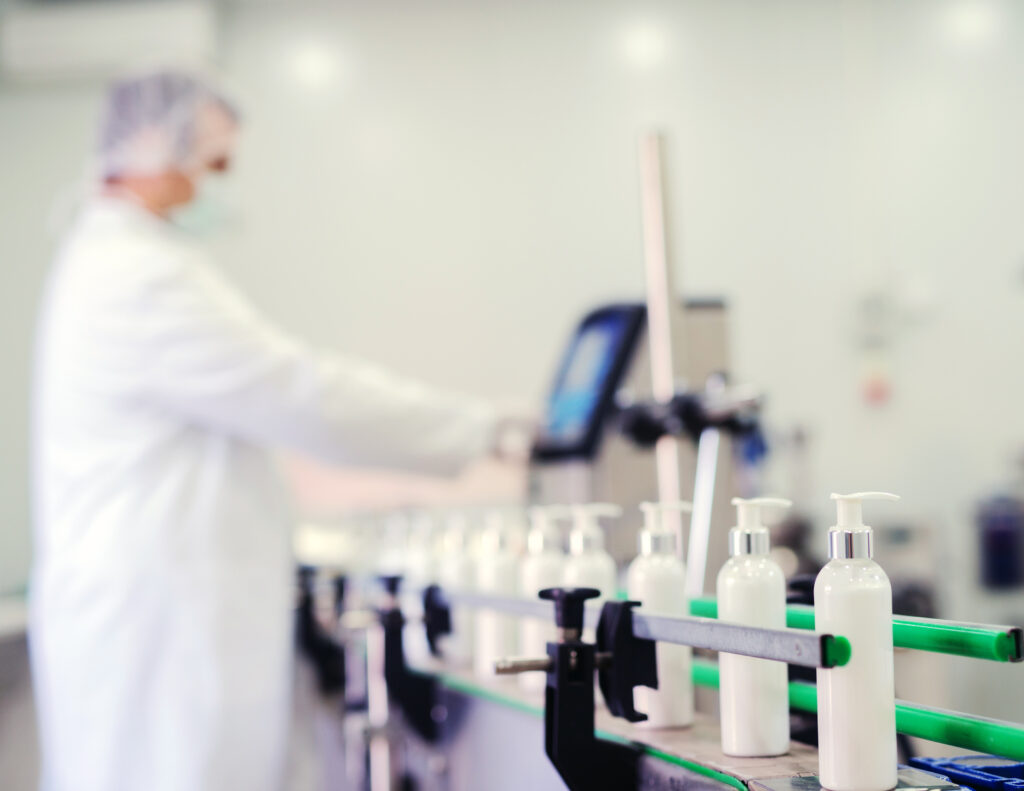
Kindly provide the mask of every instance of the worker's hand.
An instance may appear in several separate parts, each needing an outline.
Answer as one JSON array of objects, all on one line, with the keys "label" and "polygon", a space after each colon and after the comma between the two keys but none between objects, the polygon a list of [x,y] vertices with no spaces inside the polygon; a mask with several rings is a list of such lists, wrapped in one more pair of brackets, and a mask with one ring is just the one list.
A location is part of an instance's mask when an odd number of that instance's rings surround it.
[{"label": "worker's hand", "polygon": [[541,422],[536,409],[522,403],[516,404],[509,403],[498,406],[498,415],[492,452],[495,458],[512,464],[525,464],[529,459]]}]

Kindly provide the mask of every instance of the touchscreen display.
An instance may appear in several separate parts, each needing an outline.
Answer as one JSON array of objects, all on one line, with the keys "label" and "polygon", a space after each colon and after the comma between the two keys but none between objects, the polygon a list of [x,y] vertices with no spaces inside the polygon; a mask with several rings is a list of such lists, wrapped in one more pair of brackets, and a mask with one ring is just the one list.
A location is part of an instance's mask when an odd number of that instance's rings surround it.
[{"label": "touchscreen display", "polygon": [[586,325],[575,338],[549,401],[544,433],[548,439],[560,443],[572,443],[581,439],[589,427],[626,332],[628,317],[622,314],[612,314]]}]

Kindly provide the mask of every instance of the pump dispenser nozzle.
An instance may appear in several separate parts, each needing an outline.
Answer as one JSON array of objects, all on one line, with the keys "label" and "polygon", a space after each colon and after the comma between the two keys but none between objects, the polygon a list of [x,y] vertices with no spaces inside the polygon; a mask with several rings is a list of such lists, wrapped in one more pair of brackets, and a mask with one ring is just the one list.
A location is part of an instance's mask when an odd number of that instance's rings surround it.
[{"label": "pump dispenser nozzle", "polygon": [[603,549],[604,542],[599,520],[602,517],[616,517],[622,515],[622,508],[617,505],[609,503],[591,503],[589,504],[574,504],[571,508],[574,520],[574,528],[570,536],[570,549],[573,554],[578,554],[585,551]]},{"label": "pump dispenser nozzle", "polygon": [[640,551],[641,555],[648,555],[658,553],[677,553],[678,536],[675,529],[665,526],[663,519],[666,512],[676,512],[691,513],[693,509],[693,503],[686,501],[666,501],[664,502],[642,502],[639,507],[644,517],[644,527],[639,536]]},{"label": "pump dispenser nozzle", "polygon": [[872,529],[863,523],[862,510],[862,501],[869,500],[898,501],[900,496],[884,492],[860,492],[846,495],[833,493],[830,498],[837,502],[837,523],[829,532],[829,558],[849,559],[854,558],[872,558]]},{"label": "pump dispenser nozzle", "polygon": [[790,500],[774,497],[760,497],[747,499],[736,497],[731,502],[737,509],[737,526],[731,529],[729,535],[729,556],[757,554],[761,555],[768,554],[770,546],[770,535],[761,518],[762,508],[767,507],[789,508],[793,505]]},{"label": "pump dispenser nozzle", "polygon": [[527,537],[527,550],[531,553],[539,553],[551,550],[562,550],[562,537],[556,523],[558,519],[571,517],[572,512],[569,506],[561,505],[546,505],[544,506],[535,506],[529,509],[529,514],[532,525]]}]

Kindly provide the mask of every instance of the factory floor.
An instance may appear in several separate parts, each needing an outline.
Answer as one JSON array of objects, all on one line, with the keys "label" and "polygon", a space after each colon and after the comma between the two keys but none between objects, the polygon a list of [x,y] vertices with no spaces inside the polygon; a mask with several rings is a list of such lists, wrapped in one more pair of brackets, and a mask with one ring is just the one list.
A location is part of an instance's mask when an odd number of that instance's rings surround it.
[{"label": "factory floor", "polygon": [[[0,787],[5,791],[36,791],[38,783],[38,749],[35,712],[26,646],[23,638],[0,640]],[[296,670],[292,739],[288,771],[287,791],[322,791],[329,787],[337,790],[342,766],[341,734],[339,721],[333,704],[320,698],[314,691],[306,668],[300,665]]]}]

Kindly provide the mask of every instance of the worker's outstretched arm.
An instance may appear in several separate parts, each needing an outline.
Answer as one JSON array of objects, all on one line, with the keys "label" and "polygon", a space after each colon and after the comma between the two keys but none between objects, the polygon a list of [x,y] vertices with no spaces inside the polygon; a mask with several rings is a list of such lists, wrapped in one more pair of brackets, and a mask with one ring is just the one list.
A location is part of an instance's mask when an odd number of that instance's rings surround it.
[{"label": "worker's outstretched arm", "polygon": [[338,355],[317,352],[284,333],[263,318],[225,282],[202,265],[175,266],[151,284],[147,305],[145,346],[153,351],[146,392],[156,403],[210,429],[228,432],[259,442],[294,448],[333,462],[448,474],[489,450],[494,444],[495,415],[483,401],[444,392],[394,375],[366,363]]}]

